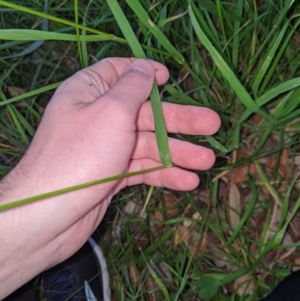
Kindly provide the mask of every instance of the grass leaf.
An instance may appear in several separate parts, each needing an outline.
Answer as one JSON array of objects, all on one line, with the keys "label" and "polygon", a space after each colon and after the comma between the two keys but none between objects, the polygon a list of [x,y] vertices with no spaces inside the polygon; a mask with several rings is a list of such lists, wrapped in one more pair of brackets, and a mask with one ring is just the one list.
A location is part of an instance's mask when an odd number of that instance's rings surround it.
[{"label": "grass leaf", "polygon": [[194,14],[192,6],[193,6],[193,3],[189,5],[189,12],[192,24],[195,31],[198,37],[203,44],[209,52],[214,62],[221,72],[223,76],[227,79],[232,88],[236,93],[240,100],[245,106],[249,110],[260,114],[268,120],[272,119],[270,115],[260,109],[259,107],[253,100],[246,90],[242,85],[233,72],[228,66],[221,56],[214,47],[208,39],[198,23]]},{"label": "grass leaf", "polygon": [[89,187],[105,183],[112,181],[123,179],[128,177],[146,173],[160,170],[165,168],[165,166],[160,166],[158,167],[152,168],[134,172],[126,173],[119,175],[114,176],[103,179],[93,181],[73,186],[46,193],[31,197],[5,204],[0,205],[0,212],[8,209],[23,205],[55,196],[70,192]]},{"label": "grass leaf", "polygon": [[[56,22],[67,25],[84,30],[94,33],[102,37],[103,39],[108,40],[112,40],[117,41],[121,43],[126,43],[126,41],[111,34],[108,34],[95,29],[80,25],[65,19],[60,18],[41,12],[29,8],[5,1],[0,0],[0,5],[6,6],[22,12],[27,13],[47,19]],[[46,32],[41,31],[45,34]],[[2,31],[1,29],[0,32]]]},{"label": "grass leaf", "polygon": [[135,13],[138,17],[139,19],[155,37],[160,44],[171,54],[173,54],[175,59],[181,64],[185,61],[183,57],[176,48],[172,45],[168,39],[151,19],[143,7],[138,0],[126,0],[127,3]]},{"label": "grass leaf", "polygon": [[[157,85],[155,82],[150,96],[150,98],[153,112],[156,137],[157,144],[161,160],[164,165],[170,167],[172,166],[172,162],[168,144],[168,139],[166,127],[162,109],[160,97]],[[106,0],[111,9],[122,32],[132,51],[137,58],[146,58],[145,54],[134,33],[121,8],[116,0]]]}]

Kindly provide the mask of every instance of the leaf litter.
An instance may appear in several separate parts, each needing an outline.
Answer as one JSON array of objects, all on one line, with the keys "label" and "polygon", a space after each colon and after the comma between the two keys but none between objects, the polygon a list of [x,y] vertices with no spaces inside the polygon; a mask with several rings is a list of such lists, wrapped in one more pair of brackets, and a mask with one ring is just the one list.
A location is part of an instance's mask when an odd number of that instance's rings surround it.
[{"label": "leaf litter", "polygon": [[[274,199],[266,185],[262,180],[254,162],[246,166],[242,165],[232,169],[219,179],[219,194],[218,199],[222,201],[214,205],[213,196],[209,190],[198,189],[189,194],[190,201],[185,202],[186,194],[161,189],[153,195],[153,199],[146,209],[147,213],[143,218],[150,222],[148,230],[137,236],[133,233],[140,227],[138,222],[132,229],[136,247],[145,251],[151,244],[151,240],[158,240],[167,233],[172,233],[158,248],[159,252],[170,249],[176,254],[184,249],[191,257],[194,263],[198,262],[199,274],[212,272],[230,274],[238,271],[256,261],[261,254],[262,244],[268,245],[280,229],[281,206],[274,206]],[[283,266],[296,270],[300,268],[300,255],[296,247],[290,247],[300,240],[300,212],[298,211],[292,221],[281,241],[278,249],[271,249],[263,257],[257,265],[257,270],[245,273],[228,283],[217,285],[217,289],[229,296],[235,293],[240,296],[250,295],[255,291],[258,281],[264,281],[271,284],[271,279],[267,271]],[[300,172],[300,156],[292,153],[289,148],[283,148],[279,155],[275,154],[262,156],[257,160],[262,168],[264,174],[280,196],[282,200],[288,188],[289,179],[295,174]],[[237,236],[229,245],[225,245],[235,229],[239,224],[253,196],[253,192],[246,183],[250,179],[257,184],[260,188],[254,210]],[[157,258],[153,258],[148,261],[164,270],[159,276],[170,292],[175,292],[178,280],[168,263],[163,262],[157,263]],[[148,300],[161,300],[162,296],[158,292],[159,286],[149,274],[144,283],[149,290]],[[141,211],[143,200],[136,199],[135,201],[129,201],[124,208],[124,214],[138,216]],[[237,150],[235,161],[251,156],[251,145],[245,143],[246,147]],[[135,265],[131,269],[131,279],[134,284],[144,270]],[[262,151],[266,152],[270,149],[279,147],[277,137],[271,137]],[[219,222],[222,230],[218,233],[213,225]],[[296,201],[296,195],[292,194],[289,207]],[[187,272],[193,278],[197,273],[191,270]],[[228,163],[232,163],[229,156]]]}]

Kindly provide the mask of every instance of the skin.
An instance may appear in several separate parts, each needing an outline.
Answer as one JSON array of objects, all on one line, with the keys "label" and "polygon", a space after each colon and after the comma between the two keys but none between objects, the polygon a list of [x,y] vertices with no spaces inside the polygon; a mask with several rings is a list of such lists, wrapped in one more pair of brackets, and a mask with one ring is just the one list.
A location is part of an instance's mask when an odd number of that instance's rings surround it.
[{"label": "skin", "polygon": [[[138,60],[130,58],[108,58],[77,73],[62,83],[49,103],[29,149],[19,163],[4,179],[0,184],[0,200],[1,204],[98,179],[161,165],[154,134],[153,116],[148,98],[155,78],[158,84],[162,85],[168,80],[169,74],[167,68],[161,64],[150,60]],[[170,138],[169,143],[173,162],[178,166],[103,184],[18,207],[0,213],[0,300],[41,272],[63,261],[79,250],[100,223],[113,196],[127,185],[134,185],[142,183],[179,190],[191,190],[197,187],[199,180],[196,174],[181,168],[192,170],[207,170],[215,163],[214,153],[209,149],[186,142]],[[210,109],[197,107],[163,103],[163,110],[168,131],[172,133],[179,133],[193,135],[210,135],[215,133],[220,125],[220,117]]]}]

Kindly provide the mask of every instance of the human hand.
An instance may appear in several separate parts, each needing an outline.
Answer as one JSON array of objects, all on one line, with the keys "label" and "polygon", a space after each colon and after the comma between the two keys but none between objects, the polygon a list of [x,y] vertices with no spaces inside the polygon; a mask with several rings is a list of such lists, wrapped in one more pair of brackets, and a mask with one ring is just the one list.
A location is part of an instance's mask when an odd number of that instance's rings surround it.
[{"label": "human hand", "polygon": [[[48,105],[36,134],[27,152],[16,168],[6,177],[0,187],[4,196],[0,203],[6,203],[19,199],[79,184],[128,172],[141,170],[161,165],[155,139],[152,113],[150,103],[146,101],[151,91],[155,77],[158,84],[164,84],[168,78],[168,71],[162,64],[152,61],[119,58],[110,58],[102,61],[77,73],[60,85]],[[3,285],[5,279],[14,279],[11,284],[16,287],[4,286],[7,294],[42,271],[68,258],[80,248],[100,223],[113,195],[126,186],[142,183],[180,190],[190,190],[195,188],[199,181],[196,174],[178,167],[173,167],[83,189],[22,206],[3,212],[0,221],[0,258],[6,259],[6,264],[0,259],[1,266],[5,266],[0,273],[0,280]],[[163,108],[168,131],[174,133],[211,135],[218,130],[220,123],[219,116],[210,109],[164,103]],[[185,142],[170,138],[169,143],[172,159],[177,166],[190,169],[204,170],[209,168],[214,164],[215,156],[211,150]],[[19,267],[12,269],[8,262]]]}]

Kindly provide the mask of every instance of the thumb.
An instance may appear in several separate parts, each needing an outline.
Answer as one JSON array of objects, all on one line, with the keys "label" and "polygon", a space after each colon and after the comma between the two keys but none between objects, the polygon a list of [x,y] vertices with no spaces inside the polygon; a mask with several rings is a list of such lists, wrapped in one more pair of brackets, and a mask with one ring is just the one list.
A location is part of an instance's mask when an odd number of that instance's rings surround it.
[{"label": "thumb", "polygon": [[100,98],[104,98],[108,101],[117,103],[120,109],[127,109],[124,111],[130,110],[130,114],[136,114],[140,107],[148,98],[151,92],[154,82],[155,73],[155,69],[153,65],[150,61],[141,59],[137,59],[132,62],[122,73],[119,78],[109,90]]}]

